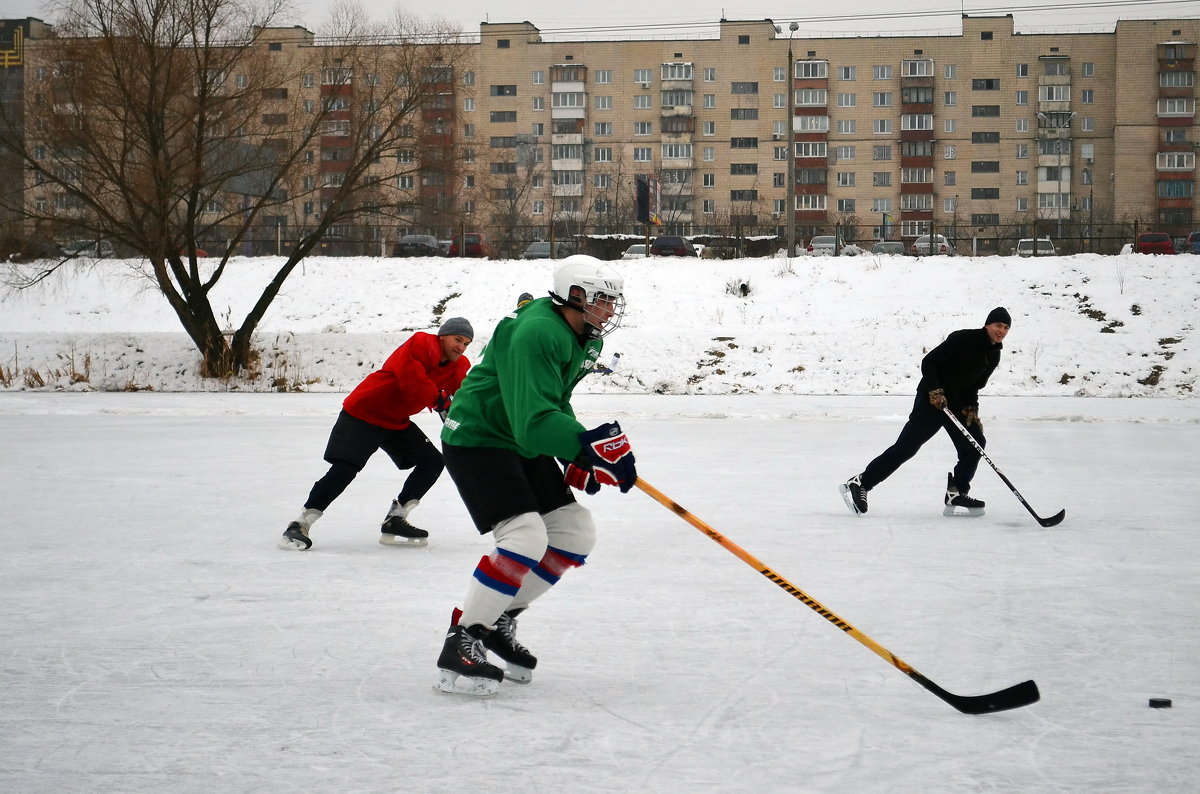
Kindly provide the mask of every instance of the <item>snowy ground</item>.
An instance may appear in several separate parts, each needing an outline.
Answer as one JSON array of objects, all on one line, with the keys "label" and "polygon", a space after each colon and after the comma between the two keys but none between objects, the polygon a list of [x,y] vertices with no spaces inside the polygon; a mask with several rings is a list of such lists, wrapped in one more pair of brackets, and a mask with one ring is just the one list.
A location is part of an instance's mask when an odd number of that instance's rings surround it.
[{"label": "snowy ground", "polygon": [[[1196,400],[993,397],[983,403],[990,455],[1043,516],[1067,508],[1063,525],[1042,530],[985,464],[972,491],[989,502],[983,519],[944,519],[939,502],[952,447],[940,437],[871,496],[871,512],[857,519],[843,505],[836,485],[894,439],[910,397],[583,395],[577,412],[597,422],[618,417],[634,442],[641,476],[952,693],[979,694],[1034,678],[1043,700],[1025,709],[980,717],[959,714],[642,493],[587,497],[601,531],[597,551],[521,620],[521,637],[541,657],[534,682],[481,702],[437,694],[431,688],[442,632],[486,543],[474,531],[445,477],[414,516],[434,534],[425,550],[382,548],[375,532],[399,479],[379,455],[315,528],[311,553],[283,552],[273,544],[323,467],[319,454],[342,395],[44,393],[0,392],[0,477],[5,495],[0,532],[0,792],[764,792],[1191,792],[1200,776],[1200,622],[1196,609],[1200,538],[1195,531],[1200,409]],[[1146,707],[1155,695],[1174,699],[1169,711]]]}]

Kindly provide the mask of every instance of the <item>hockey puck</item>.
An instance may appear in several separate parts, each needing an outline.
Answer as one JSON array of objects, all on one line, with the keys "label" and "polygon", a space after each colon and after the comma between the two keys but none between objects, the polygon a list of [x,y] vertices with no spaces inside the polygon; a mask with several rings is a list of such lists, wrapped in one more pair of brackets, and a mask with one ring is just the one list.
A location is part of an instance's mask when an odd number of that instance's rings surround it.
[{"label": "hockey puck", "polygon": [[1165,708],[1171,708],[1172,704],[1171,700],[1167,698],[1150,698],[1148,704],[1150,708],[1160,709]]}]

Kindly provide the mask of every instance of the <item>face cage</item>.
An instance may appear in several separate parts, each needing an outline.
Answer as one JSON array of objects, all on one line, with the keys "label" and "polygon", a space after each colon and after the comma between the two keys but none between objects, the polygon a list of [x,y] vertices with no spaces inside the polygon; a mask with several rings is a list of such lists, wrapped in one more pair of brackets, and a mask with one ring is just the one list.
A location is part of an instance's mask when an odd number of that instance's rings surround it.
[{"label": "face cage", "polygon": [[[625,309],[625,300],[623,294],[612,295],[598,291],[589,296],[589,302],[582,307],[584,319],[591,330],[590,337],[595,338],[602,338],[615,330],[619,325]],[[612,314],[606,321],[599,321],[594,314],[595,301],[602,297],[611,299],[614,305]]]}]

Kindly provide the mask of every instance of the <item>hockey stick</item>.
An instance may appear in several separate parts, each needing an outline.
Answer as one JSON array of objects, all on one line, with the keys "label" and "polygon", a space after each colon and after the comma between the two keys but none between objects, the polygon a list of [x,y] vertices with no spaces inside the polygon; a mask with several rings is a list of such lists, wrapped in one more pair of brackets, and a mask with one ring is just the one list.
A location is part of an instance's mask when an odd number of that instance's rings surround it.
[{"label": "hockey stick", "polygon": [[947,691],[928,679],[896,656],[784,578],[716,530],[639,477],[635,483],[638,488],[675,513],[764,576],[938,697],[964,714],[982,714],[1018,708],[1038,702],[1040,694],[1035,682],[1030,680],[990,694],[974,696],[957,695]]},{"label": "hockey stick", "polygon": [[1021,503],[1043,528],[1055,526],[1062,522],[1065,517],[1065,509],[1061,510],[1056,514],[1047,518],[1039,516],[1020,493],[1009,479],[1003,474],[986,453],[984,449],[948,407],[943,407],[943,411],[974,447]]}]

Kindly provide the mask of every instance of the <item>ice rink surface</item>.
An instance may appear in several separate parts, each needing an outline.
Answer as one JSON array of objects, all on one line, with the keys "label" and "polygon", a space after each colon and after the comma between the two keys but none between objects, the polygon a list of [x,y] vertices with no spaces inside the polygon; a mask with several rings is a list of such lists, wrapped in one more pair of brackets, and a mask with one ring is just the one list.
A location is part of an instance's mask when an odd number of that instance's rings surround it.
[{"label": "ice rink surface", "polygon": [[[871,495],[869,514],[857,519],[843,505],[837,486],[893,441],[912,402],[908,397],[670,397],[584,394],[575,403],[583,423],[620,419],[633,444],[641,476],[936,683],[957,694],[981,694],[1034,678],[1043,700],[1022,710],[982,716],[961,715],[641,492],[580,497],[595,514],[600,537],[595,553],[522,617],[519,637],[541,659],[534,680],[483,702],[435,693],[431,687],[443,632],[488,541],[474,532],[448,478],[441,479],[412,518],[433,535],[426,549],[383,548],[376,531],[401,478],[380,454],[314,528],[311,552],[281,552],[274,543],[325,466],[319,457],[342,395],[103,394],[0,393],[0,485],[0,792],[39,792],[1192,792],[1200,775],[1200,534],[1196,529],[1200,407],[1196,400],[985,397],[982,410],[992,458],[1042,516],[1067,508],[1064,524],[1043,530],[984,462],[971,493],[989,503],[984,518],[943,518],[940,500],[953,449],[941,436]],[[1152,711],[1149,697],[1170,697],[1175,707]],[[419,420],[432,436],[437,418]]]}]

